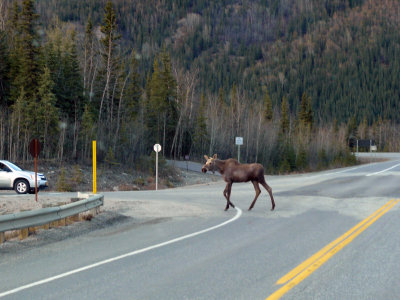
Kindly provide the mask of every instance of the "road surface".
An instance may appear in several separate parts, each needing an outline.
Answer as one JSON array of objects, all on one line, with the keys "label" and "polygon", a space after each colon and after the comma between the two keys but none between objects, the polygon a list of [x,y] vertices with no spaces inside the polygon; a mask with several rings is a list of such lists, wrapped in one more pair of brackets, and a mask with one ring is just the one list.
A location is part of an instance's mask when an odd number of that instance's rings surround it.
[{"label": "road surface", "polygon": [[184,210],[179,214],[162,216],[140,223],[134,222],[141,216],[129,216],[125,222],[95,230],[86,234],[59,240],[34,248],[26,248],[23,241],[12,253],[0,245],[0,298],[5,299],[267,299],[398,299],[400,295],[400,202],[400,160],[390,161],[308,174],[285,176],[266,176],[268,184],[273,188],[277,210],[270,212],[271,204],[267,193],[263,191],[252,211],[246,211],[254,196],[254,191],[251,183],[233,184],[231,200],[238,208],[224,211],[223,182],[159,191],[105,193],[105,200],[151,201],[173,203],[175,208],[189,204],[199,209],[200,215],[186,214]]}]

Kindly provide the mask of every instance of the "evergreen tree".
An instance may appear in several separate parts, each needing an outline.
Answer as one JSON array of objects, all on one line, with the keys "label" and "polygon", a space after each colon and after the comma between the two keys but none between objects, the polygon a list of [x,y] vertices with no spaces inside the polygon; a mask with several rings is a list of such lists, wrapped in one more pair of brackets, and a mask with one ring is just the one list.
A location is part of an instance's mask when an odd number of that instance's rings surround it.
[{"label": "evergreen tree", "polygon": [[197,112],[197,116],[195,126],[194,135],[193,139],[194,147],[197,150],[201,157],[202,154],[206,153],[206,149],[209,142],[208,140],[207,123],[206,125],[207,118],[205,114],[206,112],[206,108],[207,104],[206,99],[202,93],[201,97],[200,104],[199,108]]},{"label": "evergreen tree", "polygon": [[69,42],[67,45],[65,61],[65,78],[66,82],[65,86],[69,87],[66,100],[72,104],[68,112],[68,117],[73,125],[72,136],[73,136],[72,141],[72,157],[76,159],[77,151],[77,147],[79,130],[78,129],[86,99],[84,97],[84,89],[82,83],[83,83],[78,58],[76,42],[76,33],[74,29],[71,33]]},{"label": "evergreen tree", "polygon": [[17,78],[15,78],[15,87],[23,87],[26,93],[27,98],[31,101],[35,101],[40,73],[39,69],[40,67],[40,38],[37,32],[37,26],[39,15],[35,13],[35,4],[33,0],[24,0],[22,3],[22,8],[19,17],[19,25],[17,30],[19,31],[18,42],[18,54],[22,56],[19,57],[19,69]]},{"label": "evergreen tree", "polygon": [[172,144],[172,140],[174,131],[177,121],[176,94],[176,81],[172,74],[172,70],[169,53],[168,55],[164,50],[160,55],[160,65],[158,59],[154,59],[153,72],[151,78],[150,86],[149,117],[149,128],[153,139],[164,146],[163,149],[163,154],[167,151],[169,151]]},{"label": "evergreen tree", "polygon": [[268,90],[266,90],[264,97],[264,110],[263,114],[265,122],[266,121],[272,121],[273,115],[272,103]]},{"label": "evergreen tree", "polygon": [[161,71],[161,75],[164,87],[165,97],[167,101],[171,103],[175,102],[177,96],[176,92],[176,88],[177,86],[175,78],[173,76],[172,71],[171,58],[165,47],[164,47],[161,53],[160,54],[160,59],[162,66]]},{"label": "evergreen tree", "polygon": [[20,41],[20,28],[19,24],[20,14],[20,7],[17,1],[14,1],[12,8],[10,5],[9,14],[9,18],[7,24],[6,31],[6,35],[7,39],[6,42],[8,45],[8,51],[9,55],[8,59],[9,69],[10,89],[10,99],[9,98],[10,105],[17,97],[18,99],[21,88],[22,87],[17,85],[17,81],[16,79],[19,75],[20,69],[21,49],[19,39]]},{"label": "evergreen tree", "polygon": [[354,115],[349,121],[347,127],[346,139],[348,140],[350,138],[354,138],[358,139],[357,127],[357,123],[356,118]]},{"label": "evergreen tree", "polygon": [[163,114],[166,114],[167,104],[166,106],[163,90],[162,78],[160,73],[159,64],[156,58],[153,65],[153,72],[151,76],[150,83],[148,84],[149,88],[150,97],[148,102],[149,106],[148,111],[148,127],[150,131],[150,138],[152,138],[154,142],[161,143],[162,141],[162,128]]},{"label": "evergreen tree", "polygon": [[88,104],[86,104],[83,111],[82,118],[80,138],[82,142],[82,156],[84,159],[88,159],[90,155],[90,151],[92,143],[91,143],[94,138],[95,140],[95,117]]},{"label": "evergreen tree", "polygon": [[0,30],[0,84],[0,109],[3,107],[7,106],[7,97],[9,85],[9,80],[8,76],[9,68],[9,63],[6,45],[6,39],[5,32],[4,32]]},{"label": "evergreen tree", "polygon": [[79,119],[83,109],[84,105],[83,91],[81,71],[79,65],[78,56],[76,46],[76,32],[73,30],[70,34],[68,39],[65,43],[64,53],[61,54],[61,63],[60,67],[62,71],[61,81],[59,79],[59,84],[56,89],[57,95],[57,106],[60,110],[61,113],[69,119],[72,124]]},{"label": "evergreen tree", "polygon": [[135,50],[133,49],[131,53],[130,59],[129,74],[129,79],[126,94],[127,102],[128,116],[130,120],[135,120],[139,114],[140,106],[140,99],[142,94],[142,90],[140,84],[140,75],[138,72],[138,63]]},{"label": "evergreen tree", "polygon": [[296,157],[296,169],[300,170],[304,170],[307,167],[308,163],[308,157],[307,152],[304,146],[302,145],[300,145]]},{"label": "evergreen tree", "polygon": [[[100,40],[103,47],[102,56],[104,68],[100,73],[104,83],[104,86],[100,102],[98,118],[98,123],[100,123],[103,109],[105,104],[107,107],[109,104],[112,92],[112,86],[111,88],[112,80],[114,79],[117,63],[118,62],[116,50],[117,46],[117,41],[121,38],[117,31],[117,20],[115,11],[112,2],[108,1],[105,7],[105,13],[102,26],[101,24],[101,31],[103,34],[103,38]],[[111,115],[109,111],[107,115]]]},{"label": "evergreen tree", "polygon": [[22,87],[23,88],[29,101],[34,101],[37,90],[37,83],[39,74],[38,70],[39,66],[39,57],[40,49],[39,38],[36,32],[38,16],[34,10],[34,2],[31,0],[24,0],[21,8],[16,0],[10,12],[10,17],[8,21],[7,40],[9,47],[9,57],[10,69],[9,78],[11,79],[10,96],[11,105],[19,96]]},{"label": "evergreen tree", "polygon": [[313,113],[311,103],[311,97],[307,96],[306,92],[304,92],[301,99],[299,115],[298,119],[301,127],[307,128],[311,129],[313,122]]},{"label": "evergreen tree", "polygon": [[289,106],[286,98],[285,95],[282,99],[281,106],[281,112],[280,131],[280,135],[284,136],[285,135],[289,132],[290,127],[289,116]]},{"label": "evergreen tree", "polygon": [[[50,155],[54,150],[55,145],[51,145],[51,142],[55,140],[55,136],[58,130],[59,112],[55,105],[56,101],[56,97],[53,93],[52,90],[54,83],[51,78],[49,67],[44,67],[43,73],[40,77],[37,96],[38,100],[36,107],[31,109],[36,111],[35,115],[31,116],[33,123],[31,124],[34,129],[33,135],[41,138],[43,142],[43,149],[47,159]],[[32,105],[32,101],[31,103],[28,105]]]},{"label": "evergreen tree", "polygon": [[11,107],[12,111],[11,121],[13,125],[11,131],[12,138],[10,141],[10,146],[14,146],[14,149],[17,149],[15,153],[11,153],[11,158],[15,159],[20,156],[22,151],[21,147],[22,141],[24,136],[28,136],[29,134],[28,128],[30,127],[28,123],[27,112],[28,101],[23,87],[22,86],[18,97],[14,103]]}]

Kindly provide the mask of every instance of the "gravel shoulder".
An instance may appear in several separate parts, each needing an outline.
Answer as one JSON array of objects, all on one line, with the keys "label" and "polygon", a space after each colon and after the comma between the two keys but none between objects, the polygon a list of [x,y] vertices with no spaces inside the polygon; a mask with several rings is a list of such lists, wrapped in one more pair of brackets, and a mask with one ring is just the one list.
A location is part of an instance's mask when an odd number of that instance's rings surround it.
[{"label": "gravel shoulder", "polygon": [[[172,200],[149,199],[141,197],[142,191],[101,191],[105,196],[104,206],[100,207],[100,213],[89,221],[78,222],[64,227],[59,227],[48,230],[39,230],[31,235],[26,239],[21,241],[17,238],[8,239],[5,243],[0,244],[0,253],[5,254],[11,254],[15,251],[26,250],[45,245],[70,238],[74,238],[85,234],[99,230],[114,231],[124,230],[125,227],[129,228],[163,222],[178,218],[197,217],[208,216],[213,214],[213,209],[200,204],[176,202]],[[52,191],[40,191],[38,194],[38,200],[36,203],[34,194],[19,195],[12,191],[8,191],[0,190],[0,215],[15,213],[22,211],[35,210],[50,206],[57,206],[70,203],[72,198],[77,198],[77,192],[63,193]],[[178,172],[178,175],[181,179],[179,188],[183,188],[187,186],[203,184],[207,185],[220,181],[222,177],[209,174],[204,174],[191,171],[183,170]]]},{"label": "gravel shoulder", "polygon": [[[61,193],[56,191],[40,191],[38,194],[38,202],[35,201],[35,195],[33,194],[18,195],[14,191],[0,190],[0,215],[15,213],[23,211],[34,210],[52,206],[59,206],[65,204],[70,203],[72,198],[78,198],[78,192]],[[192,171],[178,170],[176,175],[179,180],[175,187],[180,187],[185,186],[215,182],[221,180],[220,176],[216,176],[209,174],[204,174]],[[122,201],[112,198],[107,198],[104,205],[103,210],[119,212],[129,210],[130,205],[136,209],[140,206],[146,207],[151,204],[138,201]],[[110,188],[97,192],[100,193],[112,191],[116,191],[119,190]],[[118,182],[112,182],[114,183],[108,182],[109,186],[118,186]],[[90,189],[80,191],[84,193],[91,193]],[[145,208],[141,213],[146,214]],[[160,188],[166,189],[165,185]],[[131,213],[127,212],[128,216]],[[155,205],[153,202],[151,205]]]}]

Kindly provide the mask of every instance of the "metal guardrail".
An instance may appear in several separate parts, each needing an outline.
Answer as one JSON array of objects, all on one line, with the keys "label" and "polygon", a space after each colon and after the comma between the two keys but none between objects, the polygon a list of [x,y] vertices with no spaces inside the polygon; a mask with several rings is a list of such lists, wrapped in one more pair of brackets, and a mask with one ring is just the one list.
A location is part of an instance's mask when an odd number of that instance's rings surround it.
[{"label": "metal guardrail", "polygon": [[12,214],[0,215],[0,233],[3,232],[37,226],[45,224],[78,214],[97,207],[103,205],[104,201],[104,195],[98,194],[83,200],[56,207],[51,207],[30,211],[26,211]]}]

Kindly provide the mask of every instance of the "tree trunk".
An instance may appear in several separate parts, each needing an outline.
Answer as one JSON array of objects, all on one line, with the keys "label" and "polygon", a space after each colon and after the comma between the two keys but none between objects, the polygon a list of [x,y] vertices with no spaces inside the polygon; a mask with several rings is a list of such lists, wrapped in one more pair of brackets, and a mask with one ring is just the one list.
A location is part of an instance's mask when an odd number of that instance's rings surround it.
[{"label": "tree trunk", "polygon": [[102,111],[103,106],[105,99],[109,99],[109,88],[111,76],[112,67],[111,64],[112,57],[111,59],[112,45],[111,35],[109,35],[108,40],[109,38],[108,47],[107,57],[106,76],[106,83],[103,92],[100,104],[99,115],[98,120],[98,124],[100,124]]},{"label": "tree trunk", "polygon": [[116,131],[114,137],[114,141],[113,150],[115,154],[116,149],[116,145],[119,134],[120,123],[121,113],[121,107],[122,107],[124,91],[126,84],[127,81],[130,76],[130,71],[125,78],[123,85],[121,89],[121,90],[118,107],[117,118]]},{"label": "tree trunk", "polygon": [[89,102],[92,102],[93,95],[94,83],[96,77],[98,62],[97,62],[95,66],[95,68],[93,74],[93,75],[90,86],[89,98]]}]

